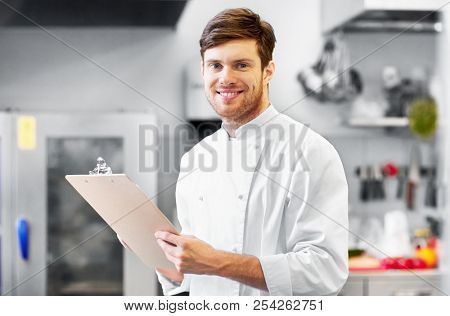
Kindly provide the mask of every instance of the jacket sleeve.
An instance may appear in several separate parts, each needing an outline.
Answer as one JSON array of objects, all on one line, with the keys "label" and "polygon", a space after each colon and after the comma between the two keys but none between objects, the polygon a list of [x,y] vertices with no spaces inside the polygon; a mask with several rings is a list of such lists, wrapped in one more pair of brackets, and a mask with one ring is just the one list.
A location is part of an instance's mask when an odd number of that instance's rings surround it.
[{"label": "jacket sleeve", "polygon": [[260,258],[261,264],[270,295],[337,295],[348,278],[348,187],[343,167],[338,154],[332,145],[323,139],[322,147],[318,148],[317,144],[305,155],[305,159],[301,159],[296,164],[286,196],[286,205],[284,211],[283,224],[285,228],[286,253],[266,256]]},{"label": "jacket sleeve", "polygon": [[[186,203],[182,193],[183,181],[186,181],[190,174],[190,172],[183,172],[183,162],[187,158],[185,153],[181,160],[181,164],[180,173],[177,181],[176,190],[176,195],[177,215],[179,222],[181,226],[181,234],[186,235],[192,235],[188,219],[188,214],[187,203]],[[160,283],[162,287],[164,295],[174,295],[183,292],[189,292],[190,286],[190,274],[185,274],[182,282],[180,283],[174,282],[162,275],[156,271],[157,276]]]}]

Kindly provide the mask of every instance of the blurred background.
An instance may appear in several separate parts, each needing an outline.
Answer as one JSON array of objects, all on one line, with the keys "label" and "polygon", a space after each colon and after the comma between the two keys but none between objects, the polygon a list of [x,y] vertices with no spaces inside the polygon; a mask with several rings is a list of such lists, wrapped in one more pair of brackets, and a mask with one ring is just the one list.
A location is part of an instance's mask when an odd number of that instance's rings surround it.
[{"label": "blurred background", "polygon": [[270,88],[270,99],[276,109],[308,125],[328,139],[338,150],[344,165],[349,185],[350,256],[350,277],[340,295],[446,295],[450,289],[448,241],[450,132],[447,125],[450,120],[450,63],[450,16],[446,1],[432,0],[389,1],[379,0],[287,0],[283,1],[167,0],[0,0],[0,290],[3,295],[159,295],[161,291],[153,270],[146,267],[117,241],[115,234],[63,178],[67,174],[86,174],[95,167],[97,157],[102,156],[115,173],[127,173],[156,203],[171,220],[176,221],[175,185],[180,156],[196,142],[220,127],[220,122],[206,100],[200,73],[199,38],[208,20],[224,8],[249,7],[273,25],[277,38],[274,59],[277,66]]}]

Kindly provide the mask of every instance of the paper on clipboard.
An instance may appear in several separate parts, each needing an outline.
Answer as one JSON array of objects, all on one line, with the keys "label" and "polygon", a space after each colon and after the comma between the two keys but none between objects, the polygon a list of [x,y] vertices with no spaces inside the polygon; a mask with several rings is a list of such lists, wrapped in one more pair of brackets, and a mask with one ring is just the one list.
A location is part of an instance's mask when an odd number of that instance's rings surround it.
[{"label": "paper on clipboard", "polygon": [[166,231],[178,234],[177,230],[141,189],[124,174],[116,174],[112,175],[67,175],[66,178],[69,182],[106,222],[122,239],[126,241],[128,247],[148,266],[162,268],[176,268],[165,256],[164,253],[157,243],[154,234],[157,231]]}]

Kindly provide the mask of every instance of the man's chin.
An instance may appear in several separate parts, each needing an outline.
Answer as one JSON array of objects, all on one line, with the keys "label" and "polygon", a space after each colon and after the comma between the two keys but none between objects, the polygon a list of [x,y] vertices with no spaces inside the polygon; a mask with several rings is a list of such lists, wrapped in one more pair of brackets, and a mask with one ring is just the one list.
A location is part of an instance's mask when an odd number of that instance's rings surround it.
[{"label": "man's chin", "polygon": [[229,103],[231,104],[217,104],[213,106],[215,111],[219,116],[223,117],[227,117],[234,116],[239,108],[239,104]]}]

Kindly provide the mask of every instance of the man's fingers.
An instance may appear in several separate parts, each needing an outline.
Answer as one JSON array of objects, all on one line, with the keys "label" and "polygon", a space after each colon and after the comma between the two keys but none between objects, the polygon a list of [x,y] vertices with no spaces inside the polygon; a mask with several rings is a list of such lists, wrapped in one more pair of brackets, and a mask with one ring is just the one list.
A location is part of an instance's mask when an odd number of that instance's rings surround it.
[{"label": "man's fingers", "polygon": [[175,257],[177,253],[177,246],[173,246],[161,239],[157,239],[157,242],[158,244],[166,254],[170,254],[173,257]]},{"label": "man's fingers", "polygon": [[176,266],[179,262],[178,263],[179,259],[176,258],[167,253],[165,253],[166,258]]},{"label": "man's fingers", "polygon": [[160,246],[164,252],[165,255],[167,259],[176,265],[178,262],[180,260],[175,257],[175,252],[176,248],[169,245],[163,241],[158,239],[157,241]]},{"label": "man's fingers", "polygon": [[161,239],[165,241],[173,244],[178,246],[182,246],[183,242],[183,237],[167,232],[163,232],[159,231],[155,233],[155,237],[158,239]]}]

